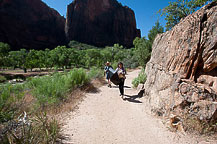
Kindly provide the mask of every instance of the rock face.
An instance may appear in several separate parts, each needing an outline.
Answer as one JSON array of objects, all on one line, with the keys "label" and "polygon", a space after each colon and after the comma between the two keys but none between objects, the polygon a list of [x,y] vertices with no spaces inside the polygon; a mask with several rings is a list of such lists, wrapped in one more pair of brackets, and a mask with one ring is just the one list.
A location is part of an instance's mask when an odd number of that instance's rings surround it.
[{"label": "rock face", "polygon": [[65,34],[64,30],[65,22],[65,18],[59,15],[59,13],[53,9],[49,7],[44,3],[40,0],[1,0],[0,5],[0,41],[5,42],[11,45],[14,50],[22,48],[31,49],[39,49],[52,48],[56,46],[61,44],[65,44]]},{"label": "rock face", "polygon": [[68,6],[66,22],[66,33],[68,40],[74,40],[85,43],[101,47],[112,45],[118,43],[127,47],[133,46],[133,40],[137,37],[141,37],[140,31],[136,27],[135,13],[128,7],[124,7],[119,3],[115,0],[76,0],[69,5]]},{"label": "rock face", "polygon": [[152,56],[146,67],[147,80],[145,84],[145,94],[150,103],[153,111],[166,115],[171,114],[169,113],[174,112],[178,115],[182,115],[183,109],[187,108],[189,113],[196,116],[201,120],[209,120],[213,118],[217,118],[217,111],[216,113],[217,105],[217,3],[213,2],[184,19],[171,30],[163,34],[158,35],[155,40],[152,49]]}]

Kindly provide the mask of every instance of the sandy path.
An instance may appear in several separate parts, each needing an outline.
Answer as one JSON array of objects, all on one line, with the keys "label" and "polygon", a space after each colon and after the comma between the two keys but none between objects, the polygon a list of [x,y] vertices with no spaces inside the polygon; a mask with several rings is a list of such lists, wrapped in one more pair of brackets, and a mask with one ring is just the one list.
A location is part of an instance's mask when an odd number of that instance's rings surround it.
[{"label": "sandy path", "polygon": [[[175,133],[169,132],[167,128],[163,124],[160,120],[150,115],[146,112],[144,104],[141,99],[138,98],[134,100],[128,101],[123,101],[119,95],[119,91],[117,87],[109,88],[106,86],[102,86],[97,93],[88,93],[86,97],[79,106],[79,109],[74,112],[72,112],[68,118],[63,120],[65,124],[63,128],[64,134],[69,137],[64,143],[85,144],[156,144],[187,143],[191,143],[193,142],[185,142],[179,139]],[[131,82],[138,74],[140,70],[136,70],[127,74],[127,79],[124,85],[129,87],[125,89],[125,94],[132,96],[132,95],[136,95],[136,91],[131,86]]]}]

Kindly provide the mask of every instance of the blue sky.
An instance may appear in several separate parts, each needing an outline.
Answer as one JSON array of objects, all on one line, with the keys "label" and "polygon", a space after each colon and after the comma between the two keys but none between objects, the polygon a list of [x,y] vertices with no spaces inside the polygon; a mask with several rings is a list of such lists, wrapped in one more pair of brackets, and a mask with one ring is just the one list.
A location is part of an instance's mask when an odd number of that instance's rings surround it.
[{"label": "blue sky", "polygon": [[[118,0],[118,1],[134,10],[136,18],[137,23],[137,27],[141,30],[142,36],[147,36],[147,35],[149,31],[158,19],[159,19],[161,24],[165,27],[165,23],[164,19],[159,17],[160,16],[156,14],[158,10],[168,5],[168,2],[173,1],[175,0]],[[62,15],[66,16],[67,5],[73,1],[74,0],[41,0],[43,1],[49,5],[51,7],[55,9]]]}]

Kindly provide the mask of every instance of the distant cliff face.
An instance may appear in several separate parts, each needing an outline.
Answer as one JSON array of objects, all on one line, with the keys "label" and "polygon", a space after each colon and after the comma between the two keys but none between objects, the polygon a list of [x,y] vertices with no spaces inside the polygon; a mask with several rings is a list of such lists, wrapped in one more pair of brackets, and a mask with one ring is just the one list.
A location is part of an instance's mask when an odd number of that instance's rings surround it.
[{"label": "distant cliff face", "polygon": [[129,7],[124,7],[115,0],[76,0],[69,5],[68,6],[66,22],[66,26],[65,29],[68,40],[74,40],[85,43],[97,46],[105,46],[112,45],[118,43],[127,47],[133,46],[133,41],[136,37],[140,37],[140,30],[137,29],[136,26],[135,14]]},{"label": "distant cliff face", "polygon": [[158,35],[153,44],[151,58],[146,67],[147,80],[145,84],[146,97],[148,98],[151,106],[154,111],[166,114],[172,110],[176,112],[176,114],[181,115],[180,112],[184,112],[185,107],[191,115],[195,115],[202,120],[209,120],[212,118],[217,120],[217,106],[216,102],[217,98],[217,14],[217,3],[215,2],[202,8],[193,14],[188,16],[171,30],[163,34]]},{"label": "distant cliff face", "polygon": [[0,7],[0,41],[5,42],[11,45],[13,49],[18,49],[22,48],[31,49],[39,49],[52,48],[56,46],[61,44],[65,44],[65,33],[64,31],[65,21],[64,17],[60,16],[58,12],[51,8],[50,8],[44,3],[40,0],[1,0]]}]

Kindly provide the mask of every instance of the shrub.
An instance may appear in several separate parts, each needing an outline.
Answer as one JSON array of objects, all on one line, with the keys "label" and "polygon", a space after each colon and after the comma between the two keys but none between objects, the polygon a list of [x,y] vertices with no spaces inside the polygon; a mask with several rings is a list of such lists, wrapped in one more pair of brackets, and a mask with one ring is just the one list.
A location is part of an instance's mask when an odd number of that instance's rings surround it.
[{"label": "shrub", "polygon": [[77,69],[75,69],[71,71],[66,75],[64,77],[66,78],[64,78],[66,82],[66,84],[68,88],[69,89],[70,89],[82,86],[88,83],[89,81],[88,75],[87,74],[85,70],[81,68]]},{"label": "shrub", "polygon": [[88,82],[89,82],[89,79],[85,71],[86,70],[79,68],[81,69],[75,69],[67,73],[56,73],[51,76],[45,76],[37,78],[32,79],[29,83],[29,86],[32,90],[33,95],[35,96],[37,100],[40,105],[54,104],[66,98],[67,94],[68,93],[74,88],[82,86]]},{"label": "shrub", "polygon": [[137,60],[134,59],[134,57],[128,57],[124,59],[124,61],[123,59],[124,65],[126,68],[134,69],[138,67],[139,65],[137,61]]},{"label": "shrub", "polygon": [[37,78],[32,79],[29,83],[29,85],[32,90],[32,95],[36,97],[37,101],[40,105],[49,104],[57,103],[60,99],[63,99],[67,90],[65,86],[65,82],[63,78],[62,79],[62,74],[57,73],[52,76],[45,76]]},{"label": "shrub", "polygon": [[94,67],[92,67],[88,73],[89,80],[90,79],[102,78],[103,76],[104,71],[101,69]]},{"label": "shrub", "polygon": [[135,86],[135,88],[140,84],[144,84],[146,81],[147,77],[143,68],[142,70],[139,74],[137,78],[135,78],[132,82],[134,88]]},{"label": "shrub", "polygon": [[20,106],[22,104],[21,101],[24,95],[24,89],[23,85],[16,85],[6,84],[8,85],[4,85],[0,86],[0,123],[6,122],[12,119],[13,119],[13,117],[18,110],[17,110]]},{"label": "shrub", "polygon": [[47,115],[45,114],[47,113],[38,114],[32,118],[24,112],[23,114],[13,121],[9,122],[4,128],[4,134],[0,132],[0,141],[3,143],[22,144],[26,143],[27,144],[35,143],[34,144],[38,143],[42,143],[43,144],[48,143],[52,144],[56,143],[59,137],[60,129],[59,125],[55,119],[49,120]]},{"label": "shrub", "polygon": [[114,70],[116,70],[118,63],[119,62],[114,62],[110,65],[112,66]]},{"label": "shrub", "polygon": [[0,75],[0,83],[5,82],[7,79],[3,76]]}]

